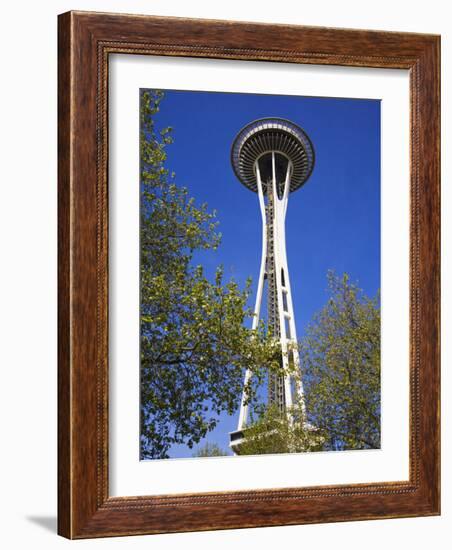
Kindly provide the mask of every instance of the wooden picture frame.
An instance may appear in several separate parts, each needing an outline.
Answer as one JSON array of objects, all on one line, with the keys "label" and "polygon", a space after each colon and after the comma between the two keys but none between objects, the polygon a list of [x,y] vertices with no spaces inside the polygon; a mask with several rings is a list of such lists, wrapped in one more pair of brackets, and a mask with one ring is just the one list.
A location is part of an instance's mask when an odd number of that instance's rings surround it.
[{"label": "wooden picture frame", "polygon": [[[58,531],[63,537],[76,538],[268,526],[384,518],[436,515],[440,513],[440,376],[439,371],[440,259],[440,192],[439,97],[440,38],[433,35],[171,18],[83,12],[69,12],[59,16],[58,173],[59,216],[58,275],[59,308],[58,325],[58,423]],[[261,490],[137,497],[110,497],[108,487],[108,67],[110,53],[197,57],[381,68],[409,69],[411,118],[410,187],[410,431],[409,481]]]}]

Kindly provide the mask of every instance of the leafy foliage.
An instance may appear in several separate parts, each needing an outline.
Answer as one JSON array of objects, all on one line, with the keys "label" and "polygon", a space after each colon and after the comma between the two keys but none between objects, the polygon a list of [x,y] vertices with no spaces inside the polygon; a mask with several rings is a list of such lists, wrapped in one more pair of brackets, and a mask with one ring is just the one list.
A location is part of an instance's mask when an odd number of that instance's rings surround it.
[{"label": "leafy foliage", "polygon": [[[250,368],[257,382],[262,381],[268,368],[275,368],[278,347],[261,327],[253,332],[243,324],[253,315],[247,304],[250,291],[250,280],[242,290],[234,280],[225,282],[222,267],[217,269],[213,282],[205,276],[202,266],[193,264],[194,253],[198,251],[213,251],[219,246],[221,236],[217,231],[216,212],[210,212],[206,204],[198,205],[185,188],[175,185],[175,177],[165,166],[167,146],[172,143],[172,128],[166,128],[157,133],[154,120],[164,94],[157,90],[142,90],[141,95],[141,136],[140,143],[141,165],[141,458],[166,458],[172,444],[186,444],[190,449],[216,426],[221,412],[234,413],[241,399],[244,369]],[[247,399],[251,403],[256,399],[255,384],[247,386]]]},{"label": "leafy foliage", "polygon": [[256,421],[251,420],[250,424],[245,428],[244,441],[240,446],[240,455],[247,455],[272,454],[317,451],[323,449],[324,438],[321,432],[308,426],[301,421],[302,413],[296,405],[291,411],[289,415],[282,415],[274,405],[263,410]]},{"label": "leafy foliage", "polygon": [[380,447],[380,318],[379,295],[371,299],[363,295],[359,288],[349,281],[349,277],[345,273],[341,278],[329,271],[328,280],[331,297],[327,304],[311,323],[306,336],[301,343],[300,349],[306,404],[312,423],[326,435],[324,450],[337,449],[367,449]]},{"label": "leafy foliage", "polygon": [[217,443],[212,443],[206,442],[203,446],[193,453],[192,457],[197,457],[201,458],[206,457],[211,457],[226,456],[230,454],[226,451],[220,448]]}]

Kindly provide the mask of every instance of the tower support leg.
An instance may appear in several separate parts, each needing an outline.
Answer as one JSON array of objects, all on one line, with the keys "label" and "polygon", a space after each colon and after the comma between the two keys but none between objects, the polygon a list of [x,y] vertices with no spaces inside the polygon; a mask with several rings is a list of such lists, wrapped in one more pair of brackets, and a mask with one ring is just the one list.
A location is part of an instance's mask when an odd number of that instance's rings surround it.
[{"label": "tower support leg", "polygon": [[[290,175],[293,167],[288,161],[284,182],[277,182],[275,152],[272,152],[272,178],[263,186],[258,160],[255,165],[259,202],[262,220],[262,254],[252,328],[257,329],[260,318],[265,279],[267,278],[268,306],[268,323],[272,328],[274,336],[279,340],[281,347],[281,375],[273,374],[269,375],[269,404],[275,404],[282,414],[287,414],[289,421],[293,423],[293,409],[295,404],[300,404],[302,415],[302,422],[306,423],[306,414],[298,348],[296,329],[286,250],[285,221],[290,189]],[[248,369],[245,374],[237,431],[230,434],[230,445],[235,453],[244,437],[243,431],[246,427],[249,413],[248,390],[253,373]],[[266,205],[264,193],[267,199]]]}]

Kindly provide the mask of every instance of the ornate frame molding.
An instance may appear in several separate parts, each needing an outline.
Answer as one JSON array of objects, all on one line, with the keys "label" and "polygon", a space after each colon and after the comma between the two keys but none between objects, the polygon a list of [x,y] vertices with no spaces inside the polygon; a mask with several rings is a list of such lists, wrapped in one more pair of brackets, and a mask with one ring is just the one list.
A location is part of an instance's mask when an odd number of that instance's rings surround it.
[{"label": "ornate frame molding", "polygon": [[[59,16],[59,251],[59,386],[59,493],[58,528],[60,535],[75,538],[293,524],[439,514],[440,475],[439,450],[439,206],[440,155],[439,138],[439,37],[430,35],[231,22],[83,12],[69,12]],[[139,497],[108,497],[108,60],[110,54],[127,54],[180,56],[405,69],[410,70],[411,146],[410,295],[410,480],[403,482]]]}]

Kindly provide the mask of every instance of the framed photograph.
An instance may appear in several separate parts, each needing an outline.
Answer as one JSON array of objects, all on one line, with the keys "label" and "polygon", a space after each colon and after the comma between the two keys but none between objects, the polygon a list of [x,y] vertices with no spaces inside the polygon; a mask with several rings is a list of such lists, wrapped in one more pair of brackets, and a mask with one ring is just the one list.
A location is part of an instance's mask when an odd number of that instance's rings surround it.
[{"label": "framed photograph", "polygon": [[439,239],[439,61],[440,37],[431,35],[79,12],[59,15],[59,374],[59,533],[67,539],[432,515],[440,514]]}]

